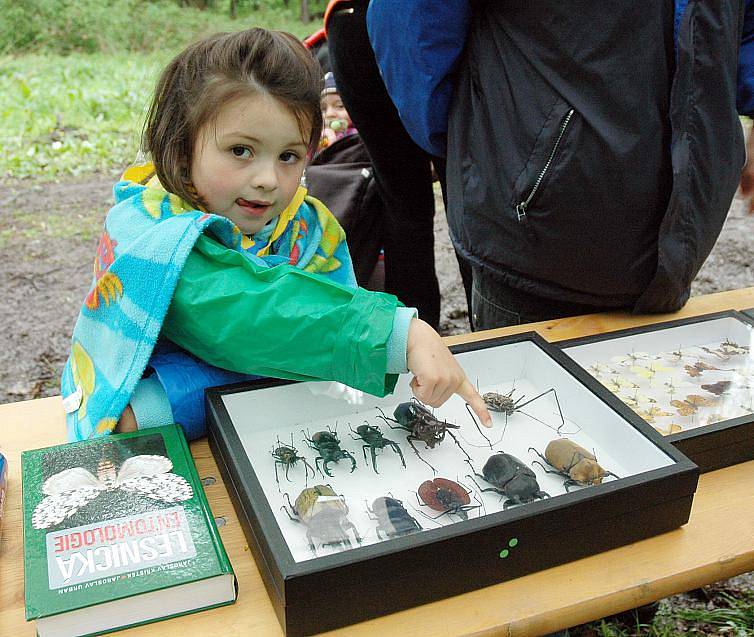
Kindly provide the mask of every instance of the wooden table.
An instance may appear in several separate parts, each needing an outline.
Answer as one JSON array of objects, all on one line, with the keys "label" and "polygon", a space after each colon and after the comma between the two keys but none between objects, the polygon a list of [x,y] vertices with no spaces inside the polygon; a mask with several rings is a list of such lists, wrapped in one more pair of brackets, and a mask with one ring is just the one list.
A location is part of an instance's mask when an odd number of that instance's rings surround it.
[{"label": "wooden table", "polygon": [[[598,618],[709,583],[754,570],[754,460],[701,476],[688,525],[672,532],[508,582],[337,630],[330,634],[367,635],[477,635],[534,636]],[[190,445],[201,477],[215,476],[218,482],[205,488],[213,513],[226,521],[219,530],[239,581],[239,598],[234,605],[124,631],[124,635],[182,637],[193,635],[245,635],[281,637],[282,632],[205,439]],[[34,636],[34,624],[24,622],[23,561],[20,468],[20,451],[64,442],[64,418],[59,396],[0,406],[0,445],[9,460],[10,469],[7,504],[0,548],[0,636]],[[638,316],[607,314],[576,317],[446,339],[451,343],[536,329],[544,338],[553,341],[670,319],[722,310],[754,307],[754,288],[692,298],[683,310],[673,315]],[[337,592],[333,591],[333,612],[337,612]]]}]

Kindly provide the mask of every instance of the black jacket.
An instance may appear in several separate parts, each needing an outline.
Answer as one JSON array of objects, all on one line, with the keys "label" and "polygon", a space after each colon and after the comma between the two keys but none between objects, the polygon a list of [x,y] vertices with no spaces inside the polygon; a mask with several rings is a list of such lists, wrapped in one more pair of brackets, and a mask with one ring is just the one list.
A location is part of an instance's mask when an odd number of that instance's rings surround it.
[{"label": "black jacket", "polygon": [[609,307],[630,307],[637,311],[674,311],[688,300],[690,284],[716,241],[736,188],[744,159],[743,135],[736,110],[736,73],[743,14],[743,2],[730,0],[689,0],[675,43],[673,29],[674,3],[667,0],[591,0],[579,2],[484,2],[476,3],[451,105],[448,139],[448,219],[455,248],[473,264],[497,271],[510,285],[543,297]]}]

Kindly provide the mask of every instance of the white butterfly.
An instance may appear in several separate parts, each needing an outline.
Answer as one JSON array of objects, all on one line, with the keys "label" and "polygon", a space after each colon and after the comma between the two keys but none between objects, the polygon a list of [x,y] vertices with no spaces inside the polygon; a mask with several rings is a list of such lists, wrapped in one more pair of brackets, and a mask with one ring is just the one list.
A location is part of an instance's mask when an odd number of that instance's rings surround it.
[{"label": "white butterfly", "polygon": [[184,478],[171,472],[173,465],[169,458],[158,455],[138,455],[126,459],[117,471],[111,459],[104,459],[99,462],[96,476],[82,467],[76,467],[51,475],[43,484],[42,491],[46,496],[36,507],[32,516],[32,526],[36,529],[45,529],[59,523],[75,514],[81,508],[104,492],[119,490],[140,494],[152,499],[164,502],[178,502],[187,500],[194,496],[192,487]]}]

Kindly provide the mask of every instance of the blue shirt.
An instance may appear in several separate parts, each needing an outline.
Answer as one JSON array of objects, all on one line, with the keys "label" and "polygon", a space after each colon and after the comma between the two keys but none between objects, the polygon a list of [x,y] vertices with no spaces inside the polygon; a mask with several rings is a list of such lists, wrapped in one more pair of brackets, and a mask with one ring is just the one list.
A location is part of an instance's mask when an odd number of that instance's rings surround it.
[{"label": "blue shirt", "polygon": [[[452,76],[463,50],[468,31],[471,13],[470,0],[371,0],[367,15],[367,24],[370,40],[385,84],[407,131],[416,143],[430,154],[444,157],[446,149],[447,124],[450,101],[453,87]],[[754,117],[754,0],[746,0],[743,30],[739,57],[737,107],[739,113]],[[674,32],[676,37],[688,0],[675,0]]]}]

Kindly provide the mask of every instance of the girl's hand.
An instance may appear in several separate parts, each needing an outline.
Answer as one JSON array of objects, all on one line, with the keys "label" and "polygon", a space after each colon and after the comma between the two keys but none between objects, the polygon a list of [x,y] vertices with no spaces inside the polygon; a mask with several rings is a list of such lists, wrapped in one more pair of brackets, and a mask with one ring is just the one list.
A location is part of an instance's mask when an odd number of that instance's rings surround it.
[{"label": "girl's hand", "polygon": [[408,334],[407,353],[407,366],[414,375],[410,385],[414,394],[419,401],[432,407],[439,407],[449,399],[453,394],[457,394],[466,401],[485,427],[492,427],[491,417],[482,398],[467,378],[463,370],[448,349],[443,343],[440,336],[425,322],[416,318],[411,321]]}]

